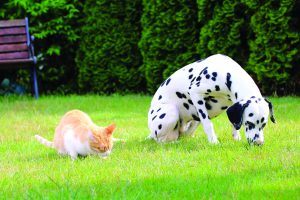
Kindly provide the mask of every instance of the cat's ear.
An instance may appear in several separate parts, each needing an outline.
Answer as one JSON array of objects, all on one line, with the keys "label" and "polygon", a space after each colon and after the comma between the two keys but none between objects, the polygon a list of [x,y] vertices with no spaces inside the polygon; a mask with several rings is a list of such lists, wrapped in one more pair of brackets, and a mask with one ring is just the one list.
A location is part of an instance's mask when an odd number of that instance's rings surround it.
[{"label": "cat's ear", "polygon": [[107,135],[112,135],[112,134],[116,127],[116,126],[114,123],[105,128],[106,130]]}]

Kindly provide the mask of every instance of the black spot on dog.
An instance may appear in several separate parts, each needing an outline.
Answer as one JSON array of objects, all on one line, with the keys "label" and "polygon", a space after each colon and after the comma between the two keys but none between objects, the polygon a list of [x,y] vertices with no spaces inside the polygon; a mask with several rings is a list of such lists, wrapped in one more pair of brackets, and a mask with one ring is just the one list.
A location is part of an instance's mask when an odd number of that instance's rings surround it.
[{"label": "black spot on dog", "polygon": [[193,68],[191,68],[190,67],[189,72],[192,72],[193,70]]},{"label": "black spot on dog", "polygon": [[209,89],[207,89],[207,92],[210,93],[212,91]]},{"label": "black spot on dog", "polygon": [[201,77],[199,75],[196,80],[196,81],[200,81],[201,79]]},{"label": "black spot on dog", "polygon": [[247,116],[251,117],[255,114],[251,113],[248,113],[250,114]]},{"label": "black spot on dog", "polygon": [[231,78],[231,74],[229,73],[227,73],[225,85],[228,87],[229,91],[231,91],[231,87],[232,81],[230,80]]},{"label": "black spot on dog", "polygon": [[174,128],[174,130],[176,130],[178,126],[178,122],[177,122]]},{"label": "black spot on dog", "polygon": [[265,122],[264,121],[264,116],[261,120],[261,123]]},{"label": "black spot on dog", "polygon": [[155,131],[155,134],[157,138],[157,131]]},{"label": "black spot on dog", "polygon": [[153,114],[154,110],[153,111],[152,109],[151,114]]},{"label": "black spot on dog", "polygon": [[189,105],[187,103],[183,103],[183,105],[188,111],[189,109]]},{"label": "black spot on dog", "polygon": [[192,79],[193,77],[192,73],[190,76],[189,74],[189,79]]},{"label": "black spot on dog", "polygon": [[161,94],[158,98],[159,101],[162,97],[162,96]]},{"label": "black spot on dog", "polygon": [[152,119],[152,122],[157,116],[156,114]]},{"label": "black spot on dog", "polygon": [[255,134],[253,140],[256,140],[254,139],[259,138],[259,135],[257,134]]},{"label": "black spot on dog", "polygon": [[161,123],[158,127],[159,131],[160,129],[161,131],[162,125]]},{"label": "black spot on dog", "polygon": [[259,124],[259,120],[257,120],[257,124]]},{"label": "black spot on dog", "polygon": [[207,68],[209,67],[205,67],[200,73],[199,75],[201,75],[201,74],[205,72],[203,71],[206,71],[205,74],[207,73]]},{"label": "black spot on dog", "polygon": [[213,79],[211,80],[216,81],[216,78],[214,77],[211,78]]},{"label": "black spot on dog", "polygon": [[183,94],[181,94],[183,98],[186,98],[186,95],[182,93]]},{"label": "black spot on dog", "polygon": [[159,118],[162,119],[166,116],[166,113],[164,113],[160,115]]},{"label": "black spot on dog", "polygon": [[262,129],[265,127],[266,123],[263,123],[262,125]]},{"label": "black spot on dog", "polygon": [[235,97],[237,100],[238,96],[237,92],[235,92],[235,93]]},{"label": "black spot on dog", "polygon": [[250,125],[249,126],[249,130],[255,129],[254,128],[254,126]]},{"label": "black spot on dog", "polygon": [[226,106],[221,107],[222,110],[225,110],[229,107]]},{"label": "black spot on dog", "polygon": [[220,91],[220,87],[217,85],[216,84],[215,89],[216,91]]},{"label": "black spot on dog", "polygon": [[162,109],[160,108],[156,111],[158,112]]},{"label": "black spot on dog", "polygon": [[213,98],[211,98],[210,101],[212,101],[214,103],[218,103],[218,100]]},{"label": "black spot on dog", "polygon": [[181,99],[182,98],[182,94],[180,92],[176,92],[177,97]]},{"label": "black spot on dog", "polygon": [[211,110],[212,108],[212,107],[209,103],[205,102],[205,106],[207,110]]},{"label": "black spot on dog", "polygon": [[200,109],[199,110],[199,111],[203,119],[207,118],[206,117],[205,113]]},{"label": "black spot on dog", "polygon": [[166,82],[166,86],[167,85],[170,83],[171,79],[170,77]]},{"label": "black spot on dog", "polygon": [[210,77],[210,75],[208,73],[205,77],[207,78],[205,79],[209,79]]},{"label": "black spot on dog", "polygon": [[193,114],[192,113],[192,118],[196,121],[200,121],[200,118],[197,116]]},{"label": "black spot on dog", "polygon": [[165,84],[166,80],[159,86],[161,87]]},{"label": "black spot on dog", "polygon": [[251,99],[255,98],[255,96],[251,96]]},{"label": "black spot on dog", "polygon": [[205,75],[209,72],[205,69],[204,71],[203,71],[204,76]]},{"label": "black spot on dog", "polygon": [[194,105],[191,99],[188,99],[188,103],[192,105]]},{"label": "black spot on dog", "polygon": [[203,105],[204,102],[201,100],[200,99],[197,103],[200,105]]},{"label": "black spot on dog", "polygon": [[213,77],[217,77],[217,72],[213,72],[212,75]]},{"label": "black spot on dog", "polygon": [[195,77],[191,80],[191,82],[195,82],[193,81],[197,78]]},{"label": "black spot on dog", "polygon": [[201,59],[195,62],[197,62],[198,63],[203,61],[204,60],[206,59]]}]

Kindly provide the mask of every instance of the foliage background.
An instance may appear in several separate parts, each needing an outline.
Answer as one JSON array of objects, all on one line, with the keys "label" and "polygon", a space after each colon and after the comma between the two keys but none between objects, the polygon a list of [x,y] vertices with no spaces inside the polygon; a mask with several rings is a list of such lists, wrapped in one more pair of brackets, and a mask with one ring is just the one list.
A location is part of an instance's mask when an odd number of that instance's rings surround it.
[{"label": "foliage background", "polygon": [[[177,69],[196,60],[218,53],[229,55],[248,71],[261,88],[264,95],[275,94],[281,95],[296,94],[300,84],[299,59],[300,39],[300,2],[295,0],[262,1],[252,0],[225,0],[221,1],[211,0],[173,0],[164,2],[159,0],[125,0],[119,1],[97,0],[44,0],[40,1],[26,0],[5,0],[0,2],[0,19],[29,18],[31,30],[36,39],[35,44],[36,53],[39,59],[38,66],[38,71],[40,90],[43,94],[54,93],[66,94],[71,93],[146,93],[153,94],[160,83]],[[16,81],[30,88],[29,72],[25,70],[19,70],[17,74],[13,74]],[[1,71],[0,78],[1,80],[12,72]]]}]

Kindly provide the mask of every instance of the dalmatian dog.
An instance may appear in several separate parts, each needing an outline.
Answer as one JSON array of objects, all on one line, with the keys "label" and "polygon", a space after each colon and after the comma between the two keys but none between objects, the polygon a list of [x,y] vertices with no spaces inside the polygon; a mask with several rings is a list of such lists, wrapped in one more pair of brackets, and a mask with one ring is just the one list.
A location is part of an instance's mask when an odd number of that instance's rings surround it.
[{"label": "dalmatian dog", "polygon": [[232,135],[235,140],[241,140],[239,130],[244,124],[246,137],[250,144],[262,145],[264,141],[263,129],[267,123],[269,114],[272,122],[275,123],[275,119],[273,115],[273,110],[271,102],[263,98],[257,86],[251,77],[244,71],[242,67],[229,57],[221,54],[217,54],[188,65],[178,70],[162,83],[156,92],[152,100],[148,115],[148,126],[151,132],[149,137],[159,142],[165,142],[177,140],[182,135],[193,135],[197,127],[201,123],[210,143],[218,143],[211,119],[219,115],[226,110],[228,118],[232,124]]}]

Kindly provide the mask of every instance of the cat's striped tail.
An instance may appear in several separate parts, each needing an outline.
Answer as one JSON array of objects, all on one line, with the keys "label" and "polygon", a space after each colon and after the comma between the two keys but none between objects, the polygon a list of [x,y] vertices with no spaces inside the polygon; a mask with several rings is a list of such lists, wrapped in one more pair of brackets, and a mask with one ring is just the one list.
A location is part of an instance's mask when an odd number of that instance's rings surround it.
[{"label": "cat's striped tail", "polygon": [[35,135],[35,138],[42,144],[48,147],[53,148],[54,148],[54,146],[53,142],[50,141],[38,135]]}]

